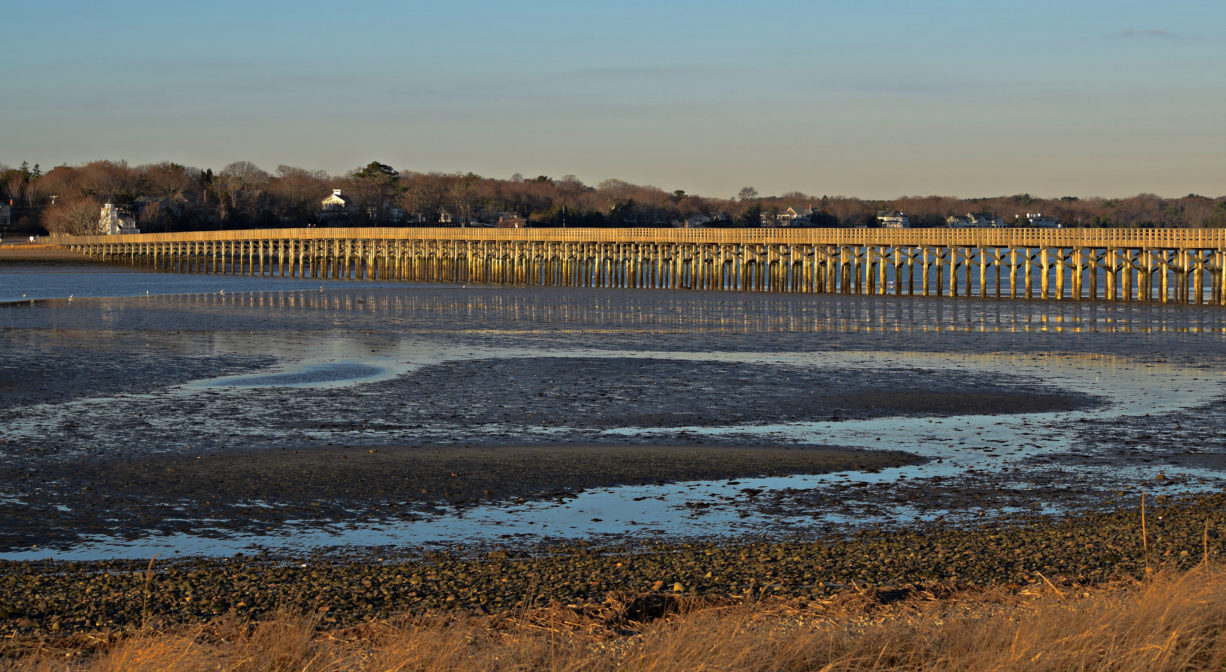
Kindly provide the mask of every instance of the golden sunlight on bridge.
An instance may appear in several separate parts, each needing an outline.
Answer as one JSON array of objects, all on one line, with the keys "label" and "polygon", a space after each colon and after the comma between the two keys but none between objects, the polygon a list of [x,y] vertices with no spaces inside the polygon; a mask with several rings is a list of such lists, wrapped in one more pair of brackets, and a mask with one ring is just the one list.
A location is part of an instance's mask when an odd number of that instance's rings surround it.
[{"label": "golden sunlight on bridge", "polygon": [[646,229],[301,228],[53,238],[53,242],[101,261],[148,267],[159,271],[284,277],[547,286],[682,289],[721,291],[989,297],[1064,300],[1144,301],[1226,305],[1226,231],[1201,229]]}]

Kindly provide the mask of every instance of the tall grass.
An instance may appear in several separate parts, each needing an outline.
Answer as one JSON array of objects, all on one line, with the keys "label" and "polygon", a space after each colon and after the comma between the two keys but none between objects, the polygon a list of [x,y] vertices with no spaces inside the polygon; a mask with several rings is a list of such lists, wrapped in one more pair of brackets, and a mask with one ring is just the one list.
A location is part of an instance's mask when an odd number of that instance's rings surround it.
[{"label": "tall grass", "polygon": [[820,603],[762,601],[746,604],[656,599],[654,610],[632,609],[630,601],[578,609],[560,607],[493,617],[400,618],[343,629],[322,629],[314,618],[286,614],[255,624],[224,618],[196,628],[108,637],[25,643],[24,653],[10,643],[0,664],[11,670],[139,672],[161,670],[228,670],[257,672],[394,671],[672,671],[961,670],[1182,670],[1219,669],[1226,665],[1226,575],[1221,569],[1203,567],[1183,574],[1159,570],[1140,582],[1088,589],[1040,584],[1027,590],[997,590],[940,597],[919,591],[893,602],[884,594],[867,590]]}]

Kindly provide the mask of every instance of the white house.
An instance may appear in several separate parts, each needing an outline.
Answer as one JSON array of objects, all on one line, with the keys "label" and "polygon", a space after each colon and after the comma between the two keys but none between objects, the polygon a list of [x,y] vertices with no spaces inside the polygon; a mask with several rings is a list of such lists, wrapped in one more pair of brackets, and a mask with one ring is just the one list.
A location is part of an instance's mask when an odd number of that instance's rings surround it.
[{"label": "white house", "polygon": [[968,213],[967,217],[970,219],[972,226],[983,227],[999,228],[1004,226],[1003,219],[990,213],[983,212],[977,213]]},{"label": "white house", "polygon": [[1028,226],[1034,228],[1062,228],[1056,219],[1039,213],[1027,213],[1026,217],[1028,221]]},{"label": "white house", "polygon": [[100,214],[99,225],[99,231],[104,235],[136,234],[141,233],[137,227],[135,219],[122,217],[117,209],[113,204],[108,202],[103,207]]},{"label": "white house", "polygon": [[712,219],[708,216],[700,213],[687,217],[682,223],[683,226],[687,228],[696,228],[705,226],[711,223]]},{"label": "white house", "polygon": [[325,212],[343,210],[347,209],[352,202],[350,198],[343,195],[341,188],[334,188],[331,195],[325,198],[321,202],[321,207]]},{"label": "white house", "polygon": [[789,207],[778,215],[778,221],[781,226],[789,226],[798,224],[810,224],[814,209],[810,206],[807,210],[801,211],[797,211],[794,207]]},{"label": "white house", "polygon": [[1004,226],[1002,219],[989,213],[979,212],[981,213],[968,213],[964,216],[951,216],[947,218],[946,223],[950,228],[995,228]]},{"label": "white house", "polygon": [[904,213],[900,211],[882,211],[877,214],[877,219],[878,223],[881,228],[911,228],[911,224],[908,216]]},{"label": "white house", "polygon": [[352,198],[345,196],[340,188],[333,188],[331,194],[321,200],[321,209],[319,215],[319,219],[320,223],[326,225],[338,221],[343,221],[351,211],[351,207],[354,203]]}]

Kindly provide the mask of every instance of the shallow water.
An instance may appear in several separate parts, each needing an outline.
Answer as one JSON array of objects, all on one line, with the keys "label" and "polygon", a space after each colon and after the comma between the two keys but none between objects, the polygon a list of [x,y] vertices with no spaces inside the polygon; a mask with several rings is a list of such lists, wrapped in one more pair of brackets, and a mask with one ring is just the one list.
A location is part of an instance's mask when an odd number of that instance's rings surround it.
[{"label": "shallow water", "polygon": [[[544,538],[740,536],[771,530],[805,534],[869,524],[1008,514],[1017,510],[1061,511],[1074,495],[1089,499],[1170,473],[1169,493],[1220,486],[1222,472],[1211,466],[1152,464],[1054,463],[1095,443],[1082,423],[1134,424],[1211,405],[1222,397],[1224,313],[1218,309],[1132,304],[1091,304],[598,290],[537,290],[354,284],[298,287],[300,281],[251,279],[253,289],[181,295],[181,289],[224,278],[105,271],[71,281],[122,298],[41,302],[0,307],[9,347],[45,347],[58,352],[88,343],[105,358],[110,350],[162,348],[190,357],[272,357],[273,363],[222,376],[199,376],[165,386],[148,381],[142,390],[24,404],[4,415],[0,433],[10,457],[48,441],[72,450],[132,451],[156,441],[162,450],[229,445],[239,436],[253,449],[278,445],[287,431],[277,425],[308,399],[332,421],[427,367],[449,362],[539,357],[724,362],[761,367],[765,375],[776,367],[868,377],[887,370],[949,371],[1094,395],[1106,403],[1089,410],[1012,415],[743,422],[728,425],[579,427],[561,416],[546,424],[513,421],[436,423],[410,429],[379,415],[350,428],[334,421],[293,430],[301,442],[360,446],[480,441],[530,444],[563,441],[766,442],[898,449],[931,458],[926,464],[862,473],[764,478],[591,489],[564,500],[481,506],[432,514],[410,513],[402,520],[352,520],[334,525],[294,520],[265,535],[235,534],[198,519],[195,534],[151,535],[133,540],[89,536],[71,547],[20,550],[0,555],[8,559],[221,555],[264,548],[292,551],[335,545],[373,546],[527,541]],[[978,488],[998,489],[1011,497],[975,508],[882,498],[867,487],[904,488]],[[830,505],[804,512],[758,505],[793,490],[820,493]],[[15,484],[4,484],[0,497],[18,503],[24,495]],[[136,426],[126,422],[136,408],[157,409]],[[141,296],[138,288],[161,280],[162,296]],[[46,284],[48,294],[65,293],[60,278]]]}]

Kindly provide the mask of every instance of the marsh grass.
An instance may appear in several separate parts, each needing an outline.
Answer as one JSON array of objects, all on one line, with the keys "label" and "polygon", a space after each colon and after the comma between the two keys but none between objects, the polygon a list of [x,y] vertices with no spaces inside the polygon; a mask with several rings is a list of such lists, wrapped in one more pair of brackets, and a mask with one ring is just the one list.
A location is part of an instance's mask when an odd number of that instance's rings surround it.
[{"label": "marsh grass", "polygon": [[106,634],[5,645],[0,662],[6,669],[39,672],[90,670],[116,672],[232,670],[240,672],[419,671],[635,671],[653,672],[734,670],[784,672],[820,670],[1180,670],[1220,668],[1226,663],[1226,571],[1207,565],[1188,572],[1155,571],[1146,579],[1090,588],[1039,582],[1026,588],[961,591],[943,585],[908,591],[859,590],[819,602],[694,598],[665,595],[611,596],[604,604],[581,607],[554,606],[490,616],[401,617],[340,629],[324,628],[315,617],[284,613],[266,621],[249,624],[227,616],[204,625],[164,631],[137,631],[129,635]]}]

